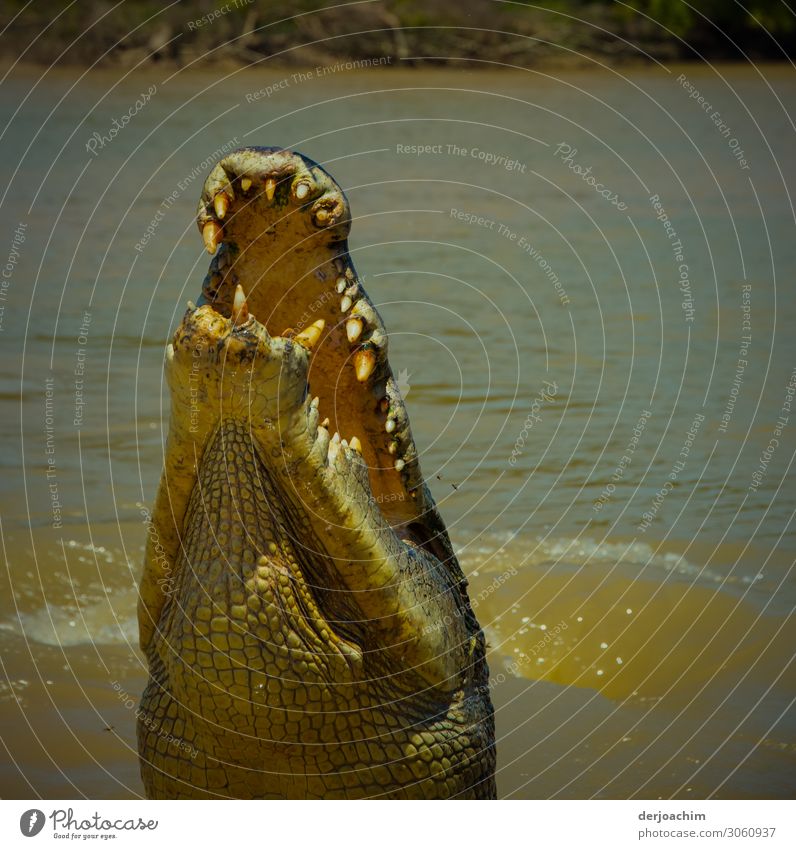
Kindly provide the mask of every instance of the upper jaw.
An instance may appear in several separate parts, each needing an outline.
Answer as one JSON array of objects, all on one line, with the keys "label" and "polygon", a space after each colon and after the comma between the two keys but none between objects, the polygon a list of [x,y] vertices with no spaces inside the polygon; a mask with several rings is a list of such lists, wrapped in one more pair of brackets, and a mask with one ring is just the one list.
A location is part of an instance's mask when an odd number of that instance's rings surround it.
[{"label": "upper jaw", "polygon": [[249,148],[236,151],[221,160],[205,181],[196,221],[214,258],[203,286],[203,300],[225,316],[232,316],[235,286],[244,286],[251,309],[273,338],[311,331],[311,325],[323,324],[308,378],[311,393],[320,397],[320,421],[329,420],[329,431],[361,445],[373,492],[388,523],[444,560],[452,556],[449,538],[423,479],[405,405],[388,361],[388,336],[380,316],[354,269],[345,241],[350,228],[350,210],[343,191],[323,168],[300,154],[276,148]]},{"label": "upper jaw", "polygon": [[[294,229],[292,244],[300,244],[302,240],[322,233],[326,244],[346,240],[350,230],[350,212],[346,198],[333,179],[320,166],[299,154],[277,148],[251,147],[236,150],[217,164],[206,180],[197,210],[197,223],[209,253],[214,254],[218,244],[225,239],[235,241],[246,228],[252,215],[263,220],[259,235],[264,235],[276,224]],[[250,231],[242,241],[252,241]]]}]

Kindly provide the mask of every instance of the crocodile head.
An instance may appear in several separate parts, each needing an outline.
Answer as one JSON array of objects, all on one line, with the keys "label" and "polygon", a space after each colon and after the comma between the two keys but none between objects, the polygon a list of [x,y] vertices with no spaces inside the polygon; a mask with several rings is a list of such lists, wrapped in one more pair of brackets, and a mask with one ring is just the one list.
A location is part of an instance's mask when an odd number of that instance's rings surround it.
[{"label": "crocodile head", "polygon": [[172,405],[163,476],[151,520],[139,609],[141,640],[151,671],[139,714],[139,743],[145,787],[150,796],[304,797],[355,796],[488,796],[494,793],[493,724],[482,633],[471,610],[462,573],[419,466],[406,411],[389,364],[385,326],[358,278],[348,251],[349,203],[324,169],[299,154],[273,148],[246,148],[223,159],[205,182],[197,220],[212,261],[198,306],[190,305],[165,355]]}]

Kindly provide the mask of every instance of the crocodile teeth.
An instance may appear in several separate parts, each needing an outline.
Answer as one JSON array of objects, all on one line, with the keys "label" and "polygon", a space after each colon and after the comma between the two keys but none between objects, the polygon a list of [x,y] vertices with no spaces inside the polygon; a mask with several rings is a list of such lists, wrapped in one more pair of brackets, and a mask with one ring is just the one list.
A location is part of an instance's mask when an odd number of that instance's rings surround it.
[{"label": "crocodile teeth", "polygon": [[320,427],[321,427],[328,430],[328,429],[330,425],[330,420],[327,416],[321,423]]},{"label": "crocodile teeth", "polygon": [[315,445],[313,447],[312,452],[314,457],[321,462],[325,462],[328,455],[328,450],[330,438],[327,430],[323,427],[319,426],[316,431]]},{"label": "crocodile teeth", "polygon": [[361,454],[362,452],[362,448],[361,443],[358,437],[353,436],[349,443],[349,447],[353,450]]},{"label": "crocodile teeth", "polygon": [[308,196],[310,190],[308,185],[302,182],[297,185],[295,189],[295,195],[297,199],[302,200]]},{"label": "crocodile teeth", "polygon": [[394,466],[396,470],[400,472],[404,469],[405,465],[405,461],[402,459],[398,459],[397,461],[396,459]]},{"label": "crocodile teeth", "polygon": [[229,206],[229,199],[225,192],[220,192],[215,197],[213,202],[215,213],[219,219],[223,219],[225,216]]},{"label": "crocodile teeth", "polygon": [[358,340],[361,335],[363,328],[363,323],[361,318],[357,317],[350,317],[346,323],[346,332],[349,343],[353,344]]},{"label": "crocodile teeth", "polygon": [[252,181],[249,177],[245,177],[241,179],[241,189],[245,192],[249,190],[252,185]]},{"label": "crocodile teeth", "polygon": [[249,312],[245,295],[242,286],[238,284],[235,291],[232,312],[232,321],[234,326],[240,326],[248,320],[249,316]]},{"label": "crocodile teeth", "polygon": [[339,433],[335,432],[329,443],[327,451],[327,458],[329,462],[333,462],[340,450],[341,444]]},{"label": "crocodile teeth", "polygon": [[394,419],[390,418],[392,419],[388,419],[385,425],[385,429],[387,433],[391,433],[395,431],[396,427],[396,423]]},{"label": "crocodile teeth", "polygon": [[170,363],[174,358],[174,349],[173,344],[169,343],[166,348],[166,358]]},{"label": "crocodile teeth", "polygon": [[347,287],[348,283],[344,277],[339,277],[336,282],[336,291],[341,294],[342,294]]},{"label": "crocodile teeth", "polygon": [[376,357],[372,350],[364,349],[356,352],[354,356],[354,364],[356,376],[359,382],[365,382],[370,377],[374,370],[376,365]]},{"label": "crocodile teeth", "polygon": [[295,340],[310,350],[316,344],[324,329],[325,323],[325,319],[320,319],[296,335]]},{"label": "crocodile teeth", "polygon": [[350,308],[352,304],[352,299],[346,294],[341,300],[340,304],[340,308],[341,312],[347,312]]},{"label": "crocodile teeth", "polygon": [[391,441],[388,446],[388,453],[392,455],[396,455],[398,448],[398,443],[395,441]]},{"label": "crocodile teeth", "polygon": [[222,234],[222,228],[214,221],[209,221],[204,226],[202,232],[203,240],[207,251],[211,255],[215,253]]},{"label": "crocodile teeth", "polygon": [[272,177],[267,177],[265,184],[265,193],[268,201],[270,202],[273,200],[276,188],[276,180]]},{"label": "crocodile teeth", "polygon": [[315,217],[317,222],[322,225],[327,223],[329,219],[329,213],[327,209],[322,209],[317,212]]}]

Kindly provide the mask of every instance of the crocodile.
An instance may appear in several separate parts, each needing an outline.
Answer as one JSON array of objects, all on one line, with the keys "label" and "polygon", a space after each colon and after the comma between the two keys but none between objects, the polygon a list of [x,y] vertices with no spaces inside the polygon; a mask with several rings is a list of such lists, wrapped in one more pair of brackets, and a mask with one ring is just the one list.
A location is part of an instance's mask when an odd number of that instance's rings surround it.
[{"label": "crocodile", "polygon": [[196,219],[211,261],[197,304],[190,303],[164,355],[171,405],[163,471],[151,514],[138,605],[140,641],[150,672],[137,714],[139,759],[145,792],[149,798],[495,798],[495,736],[484,637],[468,598],[467,583],[420,467],[404,401],[388,360],[388,337],[381,317],[362,285],[349,253],[350,205],[341,188],[321,166],[295,151],[250,146],[230,153],[208,173]]}]

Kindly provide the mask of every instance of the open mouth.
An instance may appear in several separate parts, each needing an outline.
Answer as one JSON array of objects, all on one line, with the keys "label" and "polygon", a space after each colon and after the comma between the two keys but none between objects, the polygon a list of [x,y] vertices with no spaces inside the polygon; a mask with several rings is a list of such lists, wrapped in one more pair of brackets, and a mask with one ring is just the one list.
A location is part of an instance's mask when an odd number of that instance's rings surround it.
[{"label": "open mouth", "polygon": [[[219,610],[234,592],[255,593],[257,581],[287,576],[307,583],[321,608],[320,616],[298,616],[302,620],[333,624],[343,638],[388,649],[398,668],[416,668],[426,680],[456,687],[455,656],[471,651],[466,586],[444,525],[421,473],[405,407],[387,359],[388,339],[381,318],[361,285],[348,253],[349,206],[341,190],[325,170],[298,154],[268,147],[238,150],[219,163],[207,179],[199,206],[198,223],[212,258],[198,307],[191,303],[166,352],[166,372],[173,401],[164,470],[154,512],[155,545],[149,545],[139,615],[142,646],[148,645],[165,606],[165,588],[174,576],[178,594],[190,595],[198,584],[220,593]],[[457,611],[448,628],[430,627],[449,608]],[[364,639],[364,632],[378,632],[378,639]],[[463,635],[450,643],[452,630]]]},{"label": "open mouth", "polygon": [[[207,249],[213,256],[196,314],[177,333],[177,344],[200,326],[211,335],[267,340],[268,349],[279,348],[280,356],[299,347],[307,354],[308,365],[304,390],[291,396],[296,406],[308,395],[317,414],[316,440],[335,453],[339,446],[358,453],[367,468],[372,500],[398,535],[446,561],[450,554],[450,542],[423,481],[405,407],[388,361],[388,337],[382,320],[361,284],[348,252],[347,239],[351,223],[348,203],[338,184],[319,166],[301,155],[275,148],[249,148],[234,152],[215,167],[205,184],[196,218]],[[227,321],[225,326],[211,320],[209,311]]]},{"label": "open mouth", "polygon": [[[387,359],[388,340],[382,320],[360,283],[348,252],[349,206],[340,188],[322,168],[298,154],[271,148],[250,148],[234,152],[218,164],[205,183],[197,220],[212,261],[198,305],[190,304],[167,350],[165,367],[172,403],[163,474],[153,510],[139,597],[140,639],[151,668],[138,739],[149,794],[180,794],[188,777],[200,793],[259,798],[290,795],[279,780],[287,774],[301,796],[322,775],[333,793],[372,794],[403,793],[407,782],[423,782],[422,796],[452,795],[482,785],[492,794],[491,720],[484,638],[470,606],[464,578],[420,469],[405,407]],[[204,771],[168,754],[158,730],[175,727],[188,734],[212,764]]]}]

